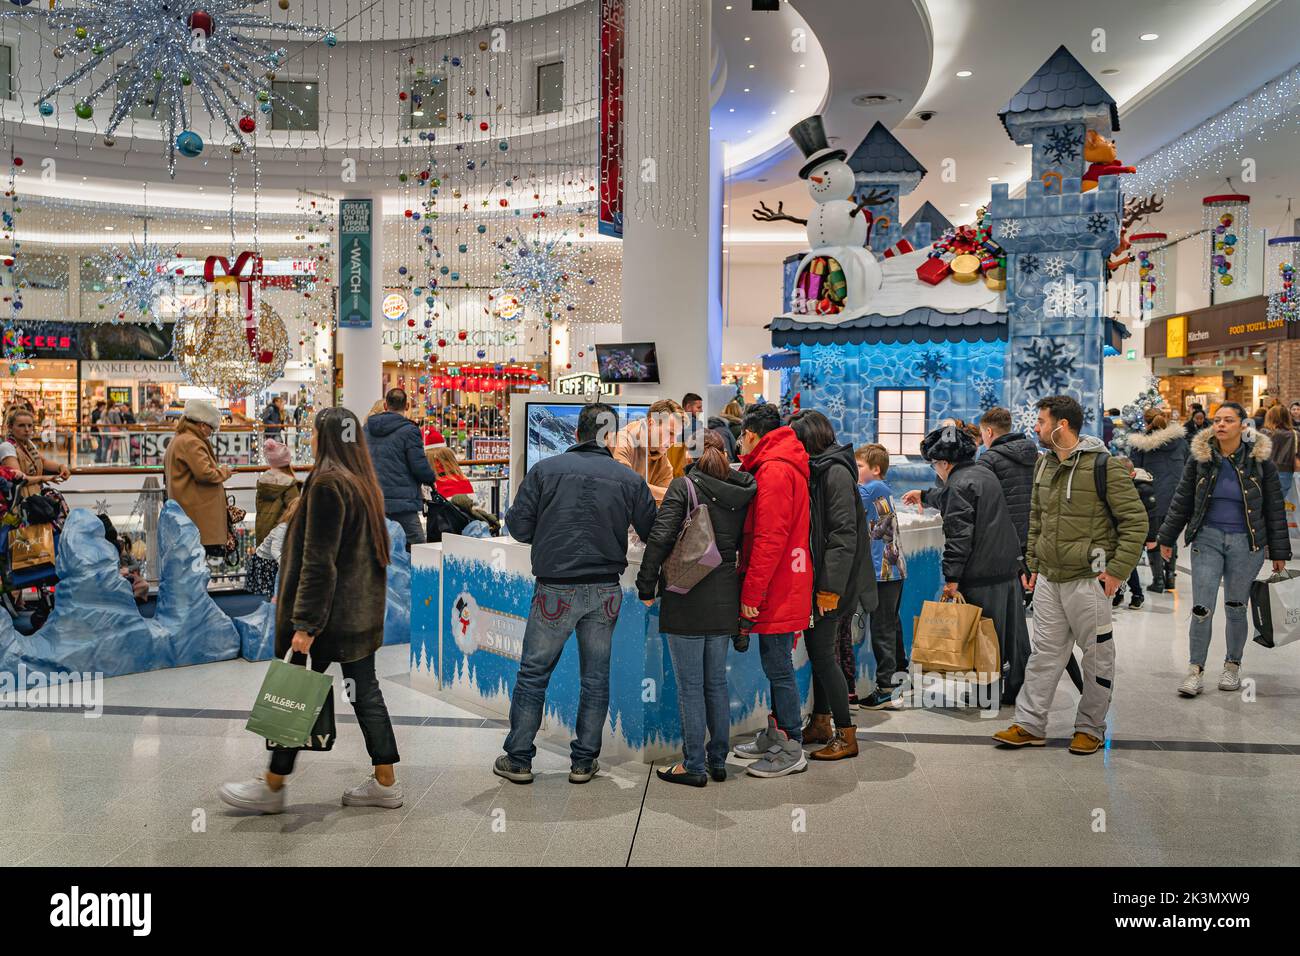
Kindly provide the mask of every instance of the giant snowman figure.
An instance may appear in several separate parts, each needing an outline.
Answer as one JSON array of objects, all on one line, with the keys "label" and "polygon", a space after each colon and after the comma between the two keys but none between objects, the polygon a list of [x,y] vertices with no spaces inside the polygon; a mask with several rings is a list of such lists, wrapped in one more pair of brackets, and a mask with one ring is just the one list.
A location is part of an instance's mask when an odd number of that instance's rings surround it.
[{"label": "giant snowman figure", "polygon": [[883,282],[882,268],[866,245],[872,217],[865,207],[880,201],[874,194],[854,202],[855,177],[843,149],[829,148],[820,115],[806,118],[789,131],[806,158],[798,176],[806,181],[815,205],[807,220],[785,214],[780,203],[775,213],[761,203],[753,218],[763,221],[785,220],[805,224],[810,251],[799,263],[792,306],[792,313],[844,318],[862,313]]}]

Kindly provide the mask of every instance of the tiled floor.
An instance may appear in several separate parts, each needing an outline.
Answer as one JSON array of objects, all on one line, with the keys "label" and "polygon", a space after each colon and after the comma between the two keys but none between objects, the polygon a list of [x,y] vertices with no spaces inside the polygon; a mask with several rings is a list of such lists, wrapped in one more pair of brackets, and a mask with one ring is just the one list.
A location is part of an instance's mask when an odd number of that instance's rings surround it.
[{"label": "tiled floor", "polygon": [[[1116,747],[1094,757],[1073,757],[1061,745],[1009,753],[993,748],[986,736],[1010,721],[1009,709],[997,721],[947,709],[858,715],[861,756],[774,781],[747,777],[737,762],[727,783],[698,790],[661,784],[644,764],[615,765],[584,787],[567,784],[567,750],[545,743],[535,765],[540,777],[530,788],[503,783],[488,770],[504,738],[500,724],[413,690],[406,684],[406,648],[384,649],[379,667],[399,742],[406,806],[394,811],[340,807],[339,793],[365,773],[367,761],[355,724],[343,723],[334,753],[304,756],[290,786],[291,811],[276,817],[249,816],[227,809],[215,796],[218,783],[259,772],[266,757],[237,714],[254,693],[266,665],[230,662],[110,679],[104,688],[109,711],[93,721],[70,713],[0,710],[0,864],[323,865],[567,865],[930,864],[1219,865],[1300,863],[1300,648],[1248,647],[1243,675],[1254,680],[1253,694],[1219,693],[1212,665],[1203,697],[1184,701],[1173,691],[1185,669],[1187,597],[1152,595],[1145,610],[1121,612],[1117,624],[1118,676],[1110,723]],[[1076,693],[1063,679],[1049,733],[1068,736]],[[1222,655],[1221,627],[1210,656]]]}]

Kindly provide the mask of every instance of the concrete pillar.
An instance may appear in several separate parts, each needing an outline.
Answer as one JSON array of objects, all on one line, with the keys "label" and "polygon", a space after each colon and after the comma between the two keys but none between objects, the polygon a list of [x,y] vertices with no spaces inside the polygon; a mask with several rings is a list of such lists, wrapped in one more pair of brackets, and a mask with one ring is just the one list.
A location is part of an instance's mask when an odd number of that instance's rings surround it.
[{"label": "concrete pillar", "polygon": [[[701,17],[705,50],[710,49],[708,4],[690,14],[653,0],[627,0],[624,190],[624,218],[622,292],[623,340],[627,342],[655,341],[660,373],[660,385],[626,386],[623,393],[631,402],[663,397],[678,400],[687,392],[705,394],[707,385],[719,383],[722,340],[721,256],[722,144],[711,143],[707,132],[695,139],[654,126],[667,122],[681,130],[707,131],[709,125],[710,65],[707,55],[694,64],[671,57],[653,60],[653,45],[638,37],[644,6],[653,8],[651,16],[674,17],[693,15]],[[685,184],[668,181],[670,170],[698,171],[706,179],[695,222],[678,226],[638,218],[638,203],[653,196],[662,204],[665,195],[681,194]],[[689,82],[697,95],[675,99],[671,112],[658,109],[663,84],[654,82],[655,70],[678,72],[693,69]],[[662,150],[670,143],[678,143],[679,155],[639,155],[640,149]],[[645,179],[647,169],[653,169],[652,179]]]},{"label": "concrete pillar", "polygon": [[[343,377],[342,404],[363,420],[371,407],[382,395],[382,302],[384,294],[383,265],[384,260],[383,201],[379,189],[346,193],[345,199],[369,199],[371,203],[370,301],[370,327],[351,328],[340,326],[337,332],[337,351],[342,360]],[[337,280],[339,291],[339,318],[344,317],[348,277],[344,258],[347,254],[340,235]]]}]

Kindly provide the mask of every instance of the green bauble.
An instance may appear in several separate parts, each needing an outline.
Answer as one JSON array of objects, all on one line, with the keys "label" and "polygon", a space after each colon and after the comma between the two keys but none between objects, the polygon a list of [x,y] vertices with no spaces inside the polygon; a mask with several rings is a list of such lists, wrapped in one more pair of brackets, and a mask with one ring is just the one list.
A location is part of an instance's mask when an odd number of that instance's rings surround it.
[{"label": "green bauble", "polygon": [[189,73],[183,70],[180,74],[180,80],[183,86],[188,86],[192,84],[192,79]]},{"label": "green bauble", "polygon": [[90,119],[93,114],[93,109],[92,105],[86,102],[80,102],[75,105],[75,112],[76,116],[82,119]]},{"label": "green bauble", "polygon": [[257,96],[257,100],[264,103],[269,101],[270,97],[270,94],[268,90],[263,89],[258,91]]}]

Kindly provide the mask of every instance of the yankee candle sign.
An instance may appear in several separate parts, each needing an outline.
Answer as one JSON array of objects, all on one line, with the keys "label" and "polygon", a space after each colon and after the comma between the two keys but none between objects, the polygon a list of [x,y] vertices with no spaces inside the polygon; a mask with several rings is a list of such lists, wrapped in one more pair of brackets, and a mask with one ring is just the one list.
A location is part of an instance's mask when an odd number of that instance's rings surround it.
[{"label": "yankee candle sign", "polygon": [[370,328],[372,323],[370,295],[371,289],[372,200],[340,200],[340,227],[339,300],[338,321],[339,327]]}]

